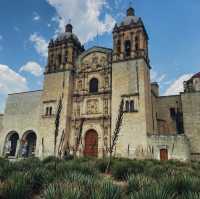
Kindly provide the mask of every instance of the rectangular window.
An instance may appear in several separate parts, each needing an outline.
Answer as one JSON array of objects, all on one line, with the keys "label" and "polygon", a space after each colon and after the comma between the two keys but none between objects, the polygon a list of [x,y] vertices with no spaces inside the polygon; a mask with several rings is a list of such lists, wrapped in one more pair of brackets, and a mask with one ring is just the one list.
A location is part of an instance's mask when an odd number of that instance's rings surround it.
[{"label": "rectangular window", "polygon": [[170,117],[171,115],[172,119],[175,119],[176,115],[176,113],[175,108],[170,108]]}]

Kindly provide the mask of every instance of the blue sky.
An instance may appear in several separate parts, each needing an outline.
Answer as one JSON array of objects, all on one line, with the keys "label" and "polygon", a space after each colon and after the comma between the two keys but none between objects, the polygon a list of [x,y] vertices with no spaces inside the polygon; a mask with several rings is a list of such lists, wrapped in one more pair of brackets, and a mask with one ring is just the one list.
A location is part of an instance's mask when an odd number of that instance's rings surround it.
[{"label": "blue sky", "polygon": [[[50,38],[55,37],[59,32],[63,30],[64,25],[71,19],[74,26],[74,31],[85,45],[86,49],[94,45],[99,45],[108,47],[112,47],[112,28],[114,23],[122,20],[130,3],[130,0],[29,0],[20,0],[16,1],[6,0],[1,0],[0,3],[0,97],[0,113],[4,109],[6,97],[8,93],[40,89],[42,88],[43,77],[42,72],[45,66],[47,53],[46,49]],[[154,0],[134,0],[132,4],[136,11],[136,15],[142,17],[149,35],[149,48],[152,71],[152,81],[158,81],[160,84],[161,94],[174,94],[178,92],[182,89],[182,82],[190,77],[194,73],[200,71],[200,0],[170,0],[166,1]]]}]

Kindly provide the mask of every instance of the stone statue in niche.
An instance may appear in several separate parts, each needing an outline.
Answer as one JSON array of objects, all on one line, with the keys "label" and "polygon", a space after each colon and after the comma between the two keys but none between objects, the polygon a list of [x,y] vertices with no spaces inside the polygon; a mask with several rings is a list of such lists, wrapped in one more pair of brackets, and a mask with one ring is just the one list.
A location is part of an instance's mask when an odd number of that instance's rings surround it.
[{"label": "stone statue in niche", "polygon": [[91,99],[93,100],[88,100],[87,103],[87,113],[90,114],[97,114],[98,112],[98,100],[96,99]]}]

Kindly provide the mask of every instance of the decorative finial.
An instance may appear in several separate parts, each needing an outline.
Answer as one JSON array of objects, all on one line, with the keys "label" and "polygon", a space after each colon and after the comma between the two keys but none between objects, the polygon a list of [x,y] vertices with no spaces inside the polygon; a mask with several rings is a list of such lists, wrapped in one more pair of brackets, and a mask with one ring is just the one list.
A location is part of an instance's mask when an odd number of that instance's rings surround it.
[{"label": "decorative finial", "polygon": [[133,3],[133,1],[131,0],[129,2],[129,7],[127,11],[127,16],[134,16],[135,15],[135,11],[132,5]]}]

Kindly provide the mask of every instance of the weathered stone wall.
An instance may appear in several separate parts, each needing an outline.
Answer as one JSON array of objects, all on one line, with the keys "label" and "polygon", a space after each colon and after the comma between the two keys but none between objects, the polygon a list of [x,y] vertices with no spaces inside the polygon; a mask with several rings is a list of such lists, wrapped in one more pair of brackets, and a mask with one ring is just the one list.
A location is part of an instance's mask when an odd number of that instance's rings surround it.
[{"label": "weathered stone wall", "polygon": [[[41,102],[40,123],[40,136],[39,145],[41,146],[40,151],[40,156],[43,157],[55,154],[54,153],[58,154],[60,143],[61,145],[61,138],[64,133],[67,140],[70,133],[70,122],[72,111],[72,95],[73,81],[74,81],[70,70],[65,72],[59,72],[45,75],[44,86]],[[55,124],[56,116],[59,104],[59,100],[63,97],[62,102],[62,107],[60,115],[60,122],[59,127],[58,136],[55,136]],[[53,114],[46,116],[44,111],[46,106],[53,106]]]},{"label": "weathered stone wall", "polygon": [[177,111],[177,107],[181,113],[182,112],[182,108],[180,95],[175,95],[173,96],[161,96],[157,98],[156,103],[157,122],[158,124],[158,133],[163,134],[175,134],[177,133],[176,128],[176,120],[171,117],[170,112],[170,108],[174,108],[176,112]]},{"label": "weathered stone wall", "polygon": [[183,109],[183,113],[184,127],[185,133],[188,138],[190,142],[191,152],[191,156],[193,159],[197,159],[200,160],[200,116],[200,92],[195,92],[191,93],[181,93],[181,97]]},{"label": "weathered stone wall", "polygon": [[185,135],[151,135],[149,136],[148,137],[148,144],[152,152],[152,158],[160,160],[160,150],[163,149],[167,149],[168,153],[168,159],[172,159],[184,161],[190,160],[190,152],[189,141]]},{"label": "weathered stone wall", "polygon": [[[14,131],[16,131],[19,135],[19,137],[20,141],[26,131],[31,130],[32,130],[37,134],[37,138],[38,140],[40,136],[39,131],[39,125],[40,107],[40,103],[42,91],[35,91],[33,92],[28,92],[8,95],[5,111],[3,122],[3,127],[0,138],[1,155],[2,155],[5,142],[7,136],[9,132]],[[39,151],[39,146],[37,143],[36,148],[36,155],[38,155]]]}]

